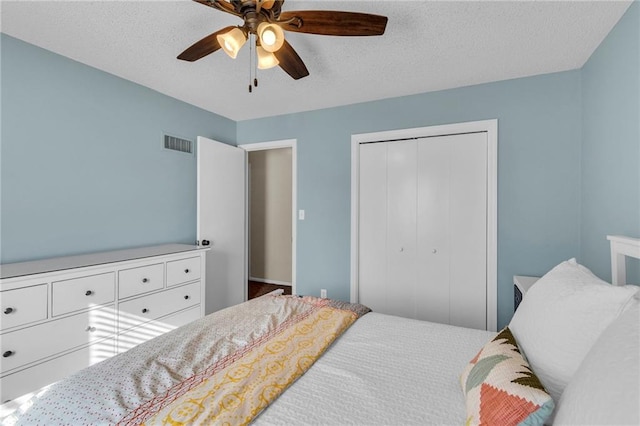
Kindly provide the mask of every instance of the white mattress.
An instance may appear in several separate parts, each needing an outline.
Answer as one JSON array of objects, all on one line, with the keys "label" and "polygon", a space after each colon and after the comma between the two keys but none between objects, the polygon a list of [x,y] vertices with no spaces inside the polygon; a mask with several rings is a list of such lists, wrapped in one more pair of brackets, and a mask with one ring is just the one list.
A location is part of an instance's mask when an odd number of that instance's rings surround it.
[{"label": "white mattress", "polygon": [[255,420],[255,425],[287,424],[359,425],[465,424],[465,407],[459,376],[466,364],[495,333],[413,320],[370,312],[360,319],[295,383]]}]

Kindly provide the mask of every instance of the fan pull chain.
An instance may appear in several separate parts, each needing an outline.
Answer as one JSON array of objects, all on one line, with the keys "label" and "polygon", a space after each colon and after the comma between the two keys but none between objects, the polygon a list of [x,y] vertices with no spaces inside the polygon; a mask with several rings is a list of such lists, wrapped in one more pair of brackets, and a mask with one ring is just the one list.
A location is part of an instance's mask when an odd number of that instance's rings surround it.
[{"label": "fan pull chain", "polygon": [[[250,82],[248,87],[249,93],[252,93],[254,87],[258,87],[257,70],[258,61],[257,56],[257,37],[252,34],[249,34],[249,51],[250,59],[249,63],[250,69],[249,78]],[[252,77],[253,79],[253,85],[252,82]]]},{"label": "fan pull chain", "polygon": [[257,36],[258,35],[254,36],[254,44],[253,42],[254,48],[253,61],[254,79],[253,81],[254,87],[258,87],[257,70],[258,61],[257,54]]},{"label": "fan pull chain", "polygon": [[255,52],[254,59],[254,67],[253,65],[254,73],[254,87],[256,87],[258,86],[257,71],[258,60],[257,53],[257,34],[255,37],[255,45],[254,54]]},{"label": "fan pull chain", "polygon": [[249,34],[249,54],[250,58],[249,65],[249,85],[248,87],[249,93],[252,93],[252,86],[251,82],[252,72],[253,68],[252,63],[254,55],[252,51],[253,47],[252,34]]}]

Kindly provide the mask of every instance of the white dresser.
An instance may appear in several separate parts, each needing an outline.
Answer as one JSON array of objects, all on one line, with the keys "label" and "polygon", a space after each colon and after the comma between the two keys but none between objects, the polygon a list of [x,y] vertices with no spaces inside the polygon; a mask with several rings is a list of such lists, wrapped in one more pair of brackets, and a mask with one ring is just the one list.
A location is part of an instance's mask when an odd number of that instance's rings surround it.
[{"label": "white dresser", "polygon": [[133,347],[147,340],[204,316],[206,250],[189,245],[170,244],[165,245],[1,265],[0,274],[0,386],[0,402],[8,401],[61,379],[67,375]]}]

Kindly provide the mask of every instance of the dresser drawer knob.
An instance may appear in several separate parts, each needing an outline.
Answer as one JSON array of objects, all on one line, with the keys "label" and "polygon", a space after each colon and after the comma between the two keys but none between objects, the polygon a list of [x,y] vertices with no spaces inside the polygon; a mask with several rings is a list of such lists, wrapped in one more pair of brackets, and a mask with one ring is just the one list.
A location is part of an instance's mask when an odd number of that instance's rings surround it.
[{"label": "dresser drawer knob", "polygon": [[186,300],[187,300],[191,297],[189,295],[185,295],[184,298]]},{"label": "dresser drawer knob", "polygon": [[184,272],[186,274],[187,274],[191,271],[189,269],[185,269]]},{"label": "dresser drawer knob", "polygon": [[89,296],[93,294],[93,291],[89,290],[88,289],[85,293],[86,296]]},{"label": "dresser drawer knob", "polygon": [[147,278],[143,278],[142,281],[142,283],[146,283],[150,280]]},{"label": "dresser drawer knob", "polygon": [[147,313],[148,311],[148,309],[147,308],[143,308],[142,311],[142,313]]},{"label": "dresser drawer knob", "polygon": [[14,308],[10,307],[8,307],[4,310],[4,314],[12,314],[10,313],[14,312]]},{"label": "dresser drawer knob", "polygon": [[6,351],[3,353],[3,357],[6,358],[12,356],[16,352],[8,350],[10,351]]},{"label": "dresser drawer knob", "polygon": [[94,332],[96,331],[96,327],[91,326],[87,326],[85,329],[85,331],[90,332]]}]

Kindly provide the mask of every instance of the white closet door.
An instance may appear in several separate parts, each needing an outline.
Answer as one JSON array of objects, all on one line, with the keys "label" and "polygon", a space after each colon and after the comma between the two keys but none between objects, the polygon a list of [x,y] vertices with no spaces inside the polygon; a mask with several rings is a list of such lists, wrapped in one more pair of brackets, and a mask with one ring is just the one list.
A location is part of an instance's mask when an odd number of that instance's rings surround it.
[{"label": "white closet door", "polygon": [[359,301],[378,312],[486,330],[487,276],[487,133],[472,133],[424,138],[415,140],[373,143],[360,145],[359,206]]},{"label": "white closet door", "polygon": [[450,324],[460,326],[482,329],[486,329],[487,280],[487,133],[474,133],[446,137],[451,152],[450,193],[450,227],[449,234],[451,251],[450,284],[450,299],[451,313]]},{"label": "white closet door", "polygon": [[418,284],[416,292],[417,319],[448,324],[450,320],[450,249],[449,244],[450,220],[450,201],[449,186],[451,163],[448,137],[421,138],[417,145],[417,159],[419,166],[417,172],[417,222]]},{"label": "white closet door", "polygon": [[387,215],[387,144],[382,143],[360,144],[359,151],[360,166],[359,172],[359,282],[363,283],[359,289],[359,301],[377,312],[389,313],[385,305],[387,289],[387,235],[386,231]]},{"label": "white closet door", "polygon": [[417,224],[419,267],[417,304],[418,318],[460,326],[482,329],[486,329],[486,275],[487,147],[486,132],[419,139],[418,144],[418,197]]},{"label": "white closet door", "polygon": [[390,313],[415,319],[416,312],[415,295],[417,274],[416,253],[416,143],[415,139],[408,141],[399,141],[387,143],[387,223],[386,227],[387,237],[387,290],[386,307]]}]

